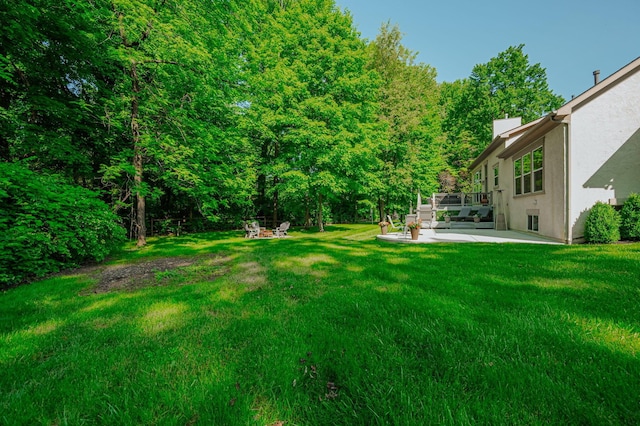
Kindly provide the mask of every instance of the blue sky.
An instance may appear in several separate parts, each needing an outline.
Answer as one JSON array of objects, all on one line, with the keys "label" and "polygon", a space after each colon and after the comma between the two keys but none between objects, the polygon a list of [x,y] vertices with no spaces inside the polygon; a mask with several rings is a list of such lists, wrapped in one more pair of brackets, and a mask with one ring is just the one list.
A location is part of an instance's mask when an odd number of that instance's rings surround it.
[{"label": "blue sky", "polygon": [[438,82],[467,78],[476,64],[485,63],[509,47],[522,44],[531,64],[539,63],[546,69],[548,82],[551,90],[569,100],[572,95],[578,95],[593,85],[593,70],[600,70],[601,80],[640,56],[640,0],[566,0],[529,2],[500,0],[335,0],[338,6],[351,12],[356,27],[363,37],[370,40],[375,38],[382,23],[389,21],[398,25],[404,35],[403,45],[418,54],[417,61],[433,66],[438,71]]}]

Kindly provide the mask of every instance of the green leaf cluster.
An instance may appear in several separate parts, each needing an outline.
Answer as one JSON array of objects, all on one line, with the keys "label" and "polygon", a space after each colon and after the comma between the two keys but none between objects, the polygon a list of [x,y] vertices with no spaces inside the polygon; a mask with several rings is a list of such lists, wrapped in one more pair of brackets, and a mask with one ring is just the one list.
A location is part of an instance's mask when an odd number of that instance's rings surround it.
[{"label": "green leaf cluster", "polygon": [[275,225],[279,217],[304,219],[306,225],[315,220],[322,229],[326,202],[339,211],[346,199],[353,200],[365,198],[368,172],[376,161],[377,138],[376,119],[378,80],[376,73],[366,68],[367,60],[365,45],[354,30],[350,16],[339,12],[331,0],[303,0],[286,3],[256,2],[260,19],[256,19],[247,57],[246,90],[249,106],[244,117],[243,126],[259,158],[256,207],[258,213],[272,217]]},{"label": "green leaf cluster", "polygon": [[100,0],[80,2],[73,0],[18,0],[0,3],[0,160],[10,162],[28,160],[31,171],[60,174],[80,186],[106,192],[109,201],[144,245],[148,220],[201,217],[228,229],[248,217],[263,216],[276,225],[283,220],[322,227],[324,222],[370,219],[374,208],[382,219],[391,211],[407,212],[417,193],[460,189],[452,180],[464,178],[467,164],[489,143],[491,121],[507,114],[531,120],[562,102],[548,88],[543,67],[530,64],[522,46],[512,47],[484,65],[477,65],[468,79],[438,85],[435,68],[416,62],[416,54],[403,46],[401,30],[385,23],[374,41],[364,41],[355,29],[350,13],[337,8],[334,0]]},{"label": "green leaf cluster", "polygon": [[601,202],[597,202],[590,210],[585,223],[585,239],[588,243],[603,244],[613,243],[620,240],[620,216],[611,205]]},{"label": "green leaf cluster", "polygon": [[379,35],[368,47],[370,59],[369,66],[379,74],[382,80],[379,97],[379,121],[385,125],[382,144],[378,153],[379,166],[376,172],[378,179],[375,195],[377,199],[380,220],[384,219],[387,211],[404,210],[413,200],[418,191],[429,194],[438,190],[437,174],[445,167],[442,154],[442,110],[439,104],[440,90],[436,80],[436,70],[428,65],[414,63],[416,55],[401,44],[402,35],[398,27],[387,23],[381,27]]},{"label": "green leaf cluster", "polygon": [[118,219],[106,203],[102,202],[96,193],[76,185],[70,185],[58,176],[36,174],[19,163],[0,163],[0,286],[12,285],[31,278],[39,277],[87,262],[101,261],[111,252],[120,246],[125,236],[125,231],[118,223]]},{"label": "green leaf cluster", "polygon": [[563,104],[564,100],[549,89],[546,77],[546,71],[539,63],[531,64],[528,56],[524,52],[524,44],[510,47],[485,64],[479,64],[474,67],[469,78],[443,84],[441,103],[446,111],[442,129],[447,133],[446,156],[450,168],[464,174],[468,165],[492,140],[492,121],[506,117],[522,117],[523,123],[532,121],[557,108]]},{"label": "green leaf cluster", "polygon": [[621,237],[626,240],[633,240],[637,241],[640,240],[640,194],[633,193],[632,192],[624,203],[620,212],[621,221],[620,228]]}]

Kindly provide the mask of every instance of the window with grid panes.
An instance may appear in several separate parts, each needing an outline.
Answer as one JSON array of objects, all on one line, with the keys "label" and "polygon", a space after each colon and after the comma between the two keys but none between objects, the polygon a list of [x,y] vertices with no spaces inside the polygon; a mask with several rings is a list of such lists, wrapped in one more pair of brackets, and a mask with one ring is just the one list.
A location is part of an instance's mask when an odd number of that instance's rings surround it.
[{"label": "window with grid panes", "polygon": [[514,180],[515,178],[514,185],[515,195],[518,195],[522,194],[522,158],[519,158],[514,161]]},{"label": "window with grid panes", "polygon": [[482,192],[482,178],[481,171],[477,171],[474,175],[474,180],[473,191],[476,193]]},{"label": "window with grid panes", "polygon": [[514,191],[515,195],[519,195],[543,191],[543,148],[539,147],[532,151],[525,154],[514,160]]},{"label": "window with grid panes", "polygon": [[533,151],[532,155],[533,163],[533,192],[538,192],[543,190],[543,156],[542,147],[541,147]]}]

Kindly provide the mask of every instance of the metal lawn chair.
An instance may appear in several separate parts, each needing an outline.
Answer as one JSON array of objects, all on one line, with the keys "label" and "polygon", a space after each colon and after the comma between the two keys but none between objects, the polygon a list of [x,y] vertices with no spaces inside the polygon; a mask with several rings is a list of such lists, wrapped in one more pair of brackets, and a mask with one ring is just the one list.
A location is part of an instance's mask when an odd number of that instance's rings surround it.
[{"label": "metal lawn chair", "polygon": [[398,224],[394,223],[394,222],[390,215],[387,215],[387,219],[390,224],[392,232],[394,229],[401,230],[402,230],[402,234],[405,238],[406,236],[408,231],[408,227],[406,223],[399,222]]}]

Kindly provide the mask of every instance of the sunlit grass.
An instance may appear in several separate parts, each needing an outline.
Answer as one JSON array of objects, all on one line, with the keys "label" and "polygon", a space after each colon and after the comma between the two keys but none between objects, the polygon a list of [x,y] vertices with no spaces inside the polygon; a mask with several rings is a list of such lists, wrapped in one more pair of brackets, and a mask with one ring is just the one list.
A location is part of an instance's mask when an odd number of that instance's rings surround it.
[{"label": "sunlit grass", "polygon": [[632,327],[626,327],[618,325],[609,320],[597,318],[587,318],[579,316],[568,317],[568,321],[576,325],[580,329],[579,336],[586,342],[603,346],[612,351],[616,351],[634,358],[640,356],[640,332],[633,331]]},{"label": "sunlit grass", "polygon": [[233,232],[150,239],[149,246],[139,250],[130,245],[107,263],[126,267],[178,256],[181,267],[156,271],[140,285],[109,292],[94,292],[99,280],[95,272],[74,272],[3,292],[0,307],[0,424],[221,424],[291,425],[454,424],[640,424],[640,316],[640,244],[605,246],[550,246],[519,244],[464,244],[398,245],[376,241],[377,225],[339,225],[323,233],[293,230],[287,239],[245,240],[240,233]]}]

